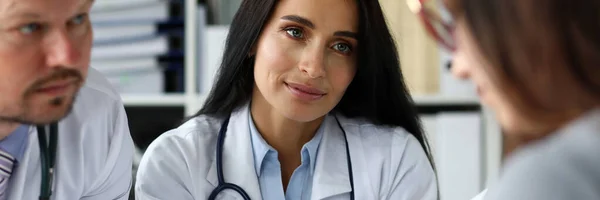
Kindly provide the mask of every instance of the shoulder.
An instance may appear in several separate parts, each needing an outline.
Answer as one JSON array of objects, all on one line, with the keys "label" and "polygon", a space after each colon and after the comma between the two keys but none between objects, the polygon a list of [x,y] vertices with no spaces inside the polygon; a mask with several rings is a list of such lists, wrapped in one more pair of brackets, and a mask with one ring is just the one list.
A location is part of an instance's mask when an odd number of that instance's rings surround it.
[{"label": "shoulder", "polygon": [[376,125],[364,119],[356,118],[343,118],[340,122],[344,128],[350,130],[348,134],[359,138],[361,142],[366,148],[381,151],[388,151],[393,150],[397,157],[399,153],[404,154],[409,157],[413,155],[426,157],[425,153],[416,137],[407,131],[402,127],[398,126]]},{"label": "shoulder", "polygon": [[[89,68],[88,75],[84,84],[78,92],[74,100],[71,111],[65,118],[60,121],[62,125],[61,130],[73,133],[68,135],[83,140],[87,138],[89,143],[100,142],[100,139],[109,139],[116,134],[125,134],[129,137],[128,123],[124,107],[119,94],[102,74],[93,68]],[[116,130],[123,127],[128,130]]]},{"label": "shoulder", "polygon": [[[499,181],[494,187],[490,188],[486,199],[546,199],[550,200],[555,199],[600,199],[600,192],[596,189],[600,187],[600,157],[588,152],[598,152],[600,149],[597,145],[592,146],[586,145],[586,141],[574,142],[572,138],[556,137],[548,140],[537,142],[521,149],[508,159],[503,170],[503,174]],[[599,142],[598,137],[596,137],[596,142]]]},{"label": "shoulder", "polygon": [[[59,126],[60,136],[59,141],[71,144],[78,144],[73,146],[58,145],[67,158],[75,160],[80,160],[88,165],[97,166],[108,164],[109,160],[116,158],[122,155],[133,154],[128,150],[133,150],[133,143],[131,139],[127,117],[125,111],[118,94],[111,86],[107,80],[96,70],[90,68],[85,84],[79,91],[78,95],[74,101],[72,110],[67,116],[60,121]],[[122,150],[127,152],[118,152]]]},{"label": "shoulder", "polygon": [[96,121],[100,122],[109,119],[116,119],[118,114],[123,110],[123,104],[119,94],[102,74],[96,70],[90,67],[88,71],[88,75],[84,84],[80,89],[73,105],[72,113],[67,117],[76,117],[78,122],[83,123],[92,121]]},{"label": "shoulder", "polygon": [[140,161],[136,177],[136,191],[139,192],[143,190],[147,192],[164,189],[158,186],[170,187],[171,180],[186,187],[196,184],[199,180],[192,180],[191,177],[199,177],[206,176],[211,166],[211,161],[214,160],[214,155],[216,148],[216,142],[220,120],[208,116],[202,115],[193,118],[176,128],[162,134],[151,143],[145,151]]},{"label": "shoulder", "polygon": [[89,68],[88,75],[85,83],[80,89],[74,101],[71,111],[65,118],[61,120],[62,127],[59,128],[66,134],[62,134],[65,140],[78,141],[95,145],[110,145],[109,141],[111,141],[116,137],[126,138],[130,137],[127,116],[119,94],[102,74],[93,68]]},{"label": "shoulder", "polygon": [[80,89],[78,95],[74,101],[72,110],[59,124],[59,143],[71,145],[57,145],[58,156],[57,165],[62,165],[61,172],[67,172],[81,178],[75,184],[82,188],[83,195],[106,195],[127,192],[123,188],[130,184],[130,176],[123,176],[123,174],[130,174],[134,146],[130,134],[126,114],[118,94],[104,77],[97,71],[90,68],[86,82]]},{"label": "shoulder", "polygon": [[376,187],[380,188],[380,194],[391,199],[436,199],[437,191],[436,175],[425,151],[418,140],[410,133],[403,128],[398,126],[375,125],[363,119],[345,119],[340,121],[349,136],[348,140],[351,145],[358,145],[362,152],[352,151],[359,159],[364,161],[359,164],[359,169],[368,173],[369,180],[364,182],[369,182]]},{"label": "shoulder", "polygon": [[147,155],[166,154],[178,154],[184,156],[184,154],[197,153],[202,154],[207,157],[209,157],[209,149],[214,149],[215,143],[222,120],[209,116],[201,115],[190,119],[178,127],[162,134],[151,143],[146,151]]},{"label": "shoulder", "polygon": [[81,90],[81,94],[86,94],[80,98],[86,98],[85,95],[103,98],[101,99],[114,102],[121,101],[120,95],[119,94],[105,77],[98,71],[91,67],[90,67],[88,71],[88,75],[86,81]]}]

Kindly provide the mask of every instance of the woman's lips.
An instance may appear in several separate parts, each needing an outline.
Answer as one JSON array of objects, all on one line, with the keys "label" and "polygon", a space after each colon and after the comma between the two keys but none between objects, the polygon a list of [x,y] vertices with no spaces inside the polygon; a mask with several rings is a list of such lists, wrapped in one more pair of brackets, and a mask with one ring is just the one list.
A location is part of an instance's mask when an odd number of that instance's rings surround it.
[{"label": "woman's lips", "polygon": [[291,93],[296,97],[302,100],[309,101],[315,101],[320,99],[327,94],[323,91],[316,88],[300,84],[289,83],[285,83],[286,86]]}]

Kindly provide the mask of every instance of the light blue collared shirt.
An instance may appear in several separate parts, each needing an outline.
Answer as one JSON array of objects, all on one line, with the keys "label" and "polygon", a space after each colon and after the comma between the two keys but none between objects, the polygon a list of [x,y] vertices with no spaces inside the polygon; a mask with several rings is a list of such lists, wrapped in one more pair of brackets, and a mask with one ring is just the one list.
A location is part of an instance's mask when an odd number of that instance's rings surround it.
[{"label": "light blue collared shirt", "polygon": [[0,149],[5,151],[16,159],[16,165],[21,160],[27,147],[29,135],[29,126],[25,125],[21,125],[14,131],[0,141]]},{"label": "light blue collared shirt", "polygon": [[[0,141],[0,148],[15,158],[16,161],[13,165],[12,171],[14,172],[19,165],[20,160],[21,161],[28,144],[29,132],[29,126],[25,125],[21,125],[14,131]],[[10,177],[8,185],[12,185],[13,179]]]},{"label": "light blue collared shirt", "polygon": [[301,154],[301,164],[293,173],[287,187],[285,194],[284,193],[281,175],[281,166],[278,157],[278,152],[268,144],[257,130],[249,111],[249,127],[251,135],[251,139],[255,163],[255,167],[263,200],[309,200],[311,197],[313,177],[315,168],[315,164],[319,146],[323,135],[324,124],[318,129],[314,137],[302,147]]}]

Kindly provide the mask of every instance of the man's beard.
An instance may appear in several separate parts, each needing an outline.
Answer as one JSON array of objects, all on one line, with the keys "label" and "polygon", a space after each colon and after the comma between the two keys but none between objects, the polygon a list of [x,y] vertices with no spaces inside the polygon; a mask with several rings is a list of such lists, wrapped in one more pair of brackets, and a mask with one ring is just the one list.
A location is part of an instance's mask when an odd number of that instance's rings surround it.
[{"label": "man's beard", "polygon": [[[3,122],[23,124],[40,125],[44,125],[57,122],[70,114],[76,99],[77,94],[76,92],[69,103],[67,97],[60,97],[54,98],[48,101],[47,104],[52,107],[66,106],[65,110],[61,113],[56,116],[49,119],[39,119],[40,117],[33,116],[29,116],[30,110],[30,106],[26,105],[22,105],[21,111],[22,110],[21,114],[13,116],[0,116],[0,121]],[[66,103],[70,105],[62,105]]]},{"label": "man's beard", "polygon": [[[27,89],[23,96],[23,102],[28,102],[27,100],[31,98],[36,92],[40,88],[52,81],[71,78],[75,78],[77,90],[72,97],[64,96],[54,98],[45,103],[50,107],[57,107],[66,106],[65,110],[54,116],[49,117],[31,116],[31,110],[33,106],[26,103],[20,105],[20,113],[13,116],[4,116],[0,115],[0,121],[20,123],[21,124],[29,124],[42,125],[56,122],[68,115],[71,111],[79,90],[83,84],[84,79],[80,72],[76,70],[67,68],[60,68],[60,67],[49,76],[41,79],[33,83],[32,86]],[[62,105],[66,103],[70,105]],[[49,119],[43,119],[46,117]]]}]

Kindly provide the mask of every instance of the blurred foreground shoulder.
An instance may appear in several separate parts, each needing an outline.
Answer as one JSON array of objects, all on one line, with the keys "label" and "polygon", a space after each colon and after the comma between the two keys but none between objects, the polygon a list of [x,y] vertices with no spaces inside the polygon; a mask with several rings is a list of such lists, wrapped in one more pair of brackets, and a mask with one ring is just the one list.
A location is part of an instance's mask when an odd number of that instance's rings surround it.
[{"label": "blurred foreground shoulder", "polygon": [[[503,170],[503,174],[498,183],[491,188],[485,198],[487,200],[501,200],[505,199],[524,200],[561,200],[566,199],[589,200],[595,200],[600,199],[600,158],[597,153],[591,153],[600,151],[600,135],[594,135],[598,133],[581,132],[570,135],[564,135],[557,137],[531,145],[517,152],[508,159]],[[576,137],[585,135],[589,134],[585,137]]]}]

